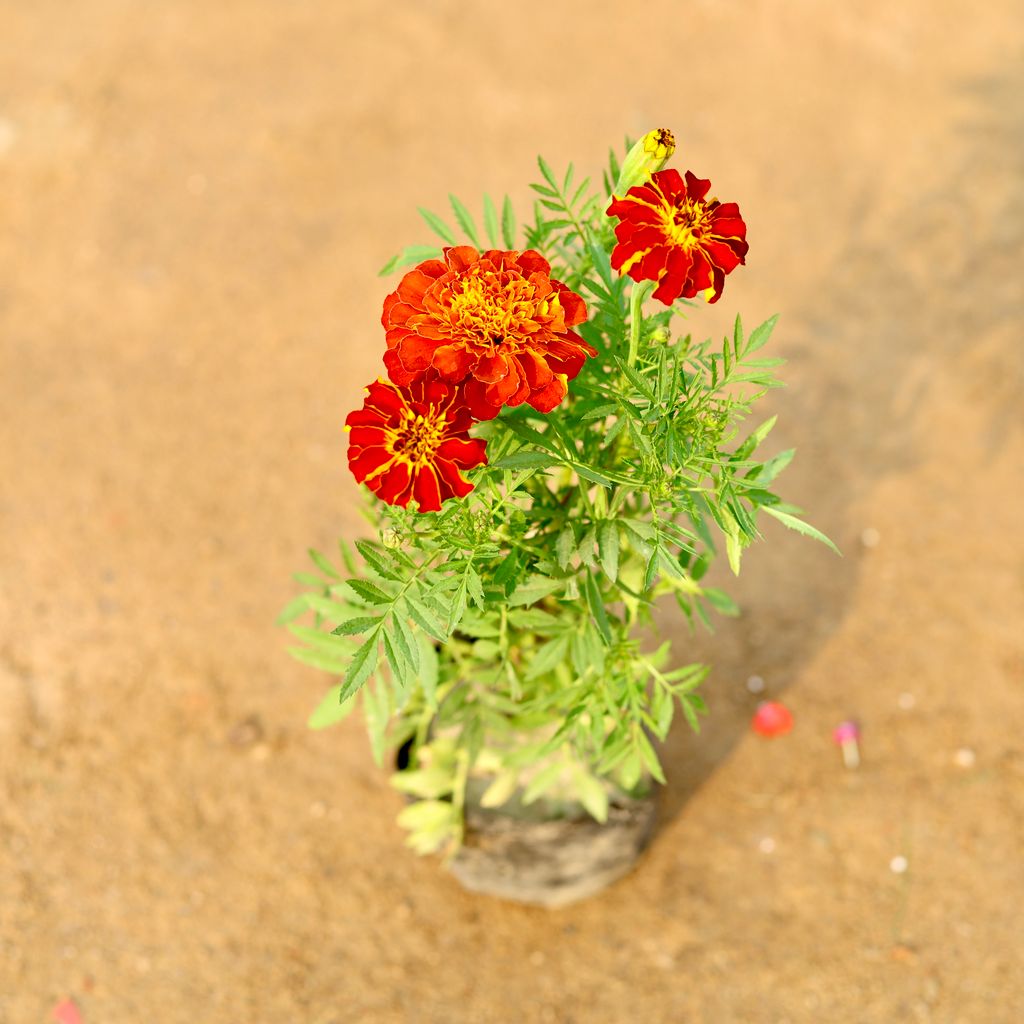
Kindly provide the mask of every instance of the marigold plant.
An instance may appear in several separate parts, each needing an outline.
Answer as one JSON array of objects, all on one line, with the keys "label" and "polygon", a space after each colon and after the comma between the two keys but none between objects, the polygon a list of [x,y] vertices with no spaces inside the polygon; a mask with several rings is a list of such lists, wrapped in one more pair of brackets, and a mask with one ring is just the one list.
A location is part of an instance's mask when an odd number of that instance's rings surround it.
[{"label": "marigold plant", "polygon": [[[350,471],[372,494],[373,536],[340,547],[340,563],[311,551],[317,573],[298,576],[306,589],[281,615],[298,641],[295,657],[340,677],[310,719],[315,729],[339,721],[361,703],[377,761],[397,751],[393,781],[410,799],[400,818],[419,852],[459,847],[469,800],[487,809],[543,803],[551,815],[583,807],[599,820],[664,777],[654,742],[665,738],[677,710],[695,730],[706,707],[697,690],[709,669],[674,656],[667,642],[647,651],[637,636],[659,598],[670,597],[692,624],[737,611],[729,596],[704,581],[711,560],[722,549],[734,573],[764,514],[829,544],[771,490],[793,451],[762,459],[757,454],[775,419],[745,428],[754,401],[776,385],[777,359],[763,356],[775,318],[746,333],[740,320],[721,345],[695,339],[680,326],[721,295],[725,277],[745,262],[747,229],[736,204],[708,198],[711,182],[664,167],[674,150],[672,133],[659,128],[628,149],[621,166],[613,153],[601,185],[576,181],[573,166],[557,177],[542,158],[531,219],[519,230],[511,202],[483,201],[482,231],[462,201],[450,198],[459,233],[430,211],[420,212],[444,246],[411,246],[381,271],[410,267],[383,301],[382,377],[367,386],[363,407],[347,416]],[[665,308],[644,309],[651,293]]]}]

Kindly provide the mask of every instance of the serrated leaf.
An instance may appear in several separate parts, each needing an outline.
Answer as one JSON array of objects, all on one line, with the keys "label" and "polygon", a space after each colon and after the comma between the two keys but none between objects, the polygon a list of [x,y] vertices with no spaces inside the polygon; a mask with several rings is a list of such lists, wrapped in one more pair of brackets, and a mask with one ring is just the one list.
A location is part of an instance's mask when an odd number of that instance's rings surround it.
[{"label": "serrated leaf", "polygon": [[591,816],[600,823],[604,823],[608,818],[609,802],[608,793],[604,785],[589,772],[585,768],[574,766],[573,777],[576,793],[581,803]]},{"label": "serrated leaf", "polygon": [[545,597],[554,593],[562,588],[565,580],[551,578],[535,574],[528,577],[517,586],[508,600],[509,605],[513,607],[533,604]]},{"label": "serrated leaf", "polygon": [[308,549],[309,556],[316,566],[326,575],[340,580],[340,575],[324,555],[312,548]]},{"label": "serrated leaf", "polygon": [[564,661],[567,653],[570,638],[566,633],[546,642],[536,649],[530,657],[525,676],[527,680],[535,679],[549,672]]},{"label": "serrated leaf", "polygon": [[343,701],[339,699],[341,688],[340,684],[331,688],[317,707],[309,717],[307,724],[310,729],[317,730],[325,728],[342,721],[351,713],[355,706],[355,699],[353,698]]},{"label": "serrated leaf", "polygon": [[437,215],[432,212],[421,207],[418,207],[418,212],[429,227],[440,237],[450,245],[456,245],[456,238],[451,228]]},{"label": "serrated leaf", "polygon": [[709,603],[721,614],[734,617],[740,615],[740,608],[736,603],[729,595],[722,591],[714,588],[705,588],[703,594]]},{"label": "serrated leaf", "polygon": [[775,326],[778,319],[778,314],[776,314],[757,327],[749,336],[746,347],[744,351],[745,356],[763,347],[768,341]]},{"label": "serrated leaf", "polygon": [[555,551],[559,566],[564,570],[567,569],[569,564],[576,549],[576,542],[575,533],[573,527],[567,524],[558,536],[555,543]]},{"label": "serrated leaf", "polygon": [[350,636],[362,633],[378,625],[380,621],[380,617],[372,616],[361,616],[348,619],[340,623],[332,632],[333,635],[342,636]]},{"label": "serrated leaf", "polygon": [[285,625],[299,617],[310,608],[306,599],[308,595],[303,594],[291,600],[280,613],[275,621],[277,625]]},{"label": "serrated leaf", "polygon": [[542,156],[538,155],[537,162],[542,174],[552,188],[558,190],[558,184],[549,166]]},{"label": "serrated leaf", "polygon": [[470,240],[478,249],[482,248],[476,231],[476,227],[471,214],[462,202],[454,194],[449,194],[449,200],[456,219],[459,225]]},{"label": "serrated leaf", "polygon": [[378,658],[378,643],[377,634],[373,633],[360,647],[352,658],[341,685],[339,693],[339,700],[347,700],[357,692],[376,667]]},{"label": "serrated leaf", "polygon": [[485,193],[483,201],[483,220],[485,233],[492,248],[498,248],[500,244],[498,232],[499,230],[497,213],[493,201],[489,195]]},{"label": "serrated leaf", "polygon": [[507,770],[497,775],[480,797],[480,806],[487,808],[495,808],[503,805],[511,798],[516,789],[518,781],[518,772],[511,770]]},{"label": "serrated leaf", "polygon": [[612,582],[616,581],[618,575],[619,553],[619,535],[617,523],[613,520],[603,520],[598,526],[597,537],[599,561],[603,570]]},{"label": "serrated leaf", "polygon": [[439,660],[436,647],[425,634],[420,633],[415,636],[419,650],[419,664],[418,681],[428,706],[432,708],[436,706],[436,692],[439,674]]},{"label": "serrated leaf", "polygon": [[522,797],[523,804],[531,804],[560,781],[566,767],[558,761],[547,765],[539,771],[527,785]]},{"label": "serrated leaf", "polygon": [[824,544],[841,557],[841,553],[837,547],[825,534],[798,518],[773,506],[762,506],[763,511],[781,522],[790,529],[819,541]]},{"label": "serrated leaf", "polygon": [[604,605],[599,588],[592,573],[587,572],[585,582],[585,592],[594,622],[602,638],[606,644],[610,645],[612,638],[609,620]]},{"label": "serrated leaf", "polygon": [[427,260],[439,258],[442,252],[437,246],[415,245],[410,245],[394,256],[378,271],[378,276],[385,276],[397,269],[421,263]]},{"label": "serrated leaf", "polygon": [[503,202],[501,227],[503,239],[506,249],[514,249],[515,245],[515,237],[516,221],[514,212],[510,198],[506,195]]},{"label": "serrated leaf", "polygon": [[370,582],[362,579],[351,579],[344,582],[359,597],[372,604],[386,604],[391,603],[392,597]]}]

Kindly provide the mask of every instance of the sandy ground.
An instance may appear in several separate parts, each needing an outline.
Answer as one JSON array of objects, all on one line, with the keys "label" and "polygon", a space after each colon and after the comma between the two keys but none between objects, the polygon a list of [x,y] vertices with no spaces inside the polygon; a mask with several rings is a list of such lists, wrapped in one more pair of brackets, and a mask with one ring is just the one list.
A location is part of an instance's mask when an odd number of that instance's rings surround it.
[{"label": "sandy ground", "polygon": [[[0,1022],[47,1022],[58,999],[74,997],[87,1024],[621,1022],[926,1022],[1009,1024],[1024,1019],[1020,909],[1024,904],[1024,640],[1022,250],[1024,239],[1024,46],[1018,4],[945,2],[556,4],[176,2],[3,2],[0,60]],[[775,350],[789,359],[773,445],[800,447],[784,491],[844,548],[844,559],[778,528],[749,557],[735,590],[744,616],[693,639],[666,613],[682,653],[713,659],[712,718],[703,736],[672,738],[663,828],[638,871],[599,898],[552,914],[464,894],[434,863],[408,854],[393,819],[401,803],[372,764],[359,721],[314,735],[303,724],[328,680],[290,661],[274,621],[308,546],[360,534],[359,494],[346,472],[341,421],[380,359],[378,268],[401,243],[424,240],[414,206],[444,207],[446,192],[525,195],[535,153],[596,168],[611,141],[659,124],[674,128],[682,164],[713,178],[718,195],[739,201],[750,227],[750,264],[730,278],[721,309],[698,314],[693,329],[712,333],[738,307],[748,324],[781,311]],[[798,727],[770,743],[749,734],[752,673],[793,707]],[[844,772],[829,733],[848,714],[864,722],[863,769]]]}]

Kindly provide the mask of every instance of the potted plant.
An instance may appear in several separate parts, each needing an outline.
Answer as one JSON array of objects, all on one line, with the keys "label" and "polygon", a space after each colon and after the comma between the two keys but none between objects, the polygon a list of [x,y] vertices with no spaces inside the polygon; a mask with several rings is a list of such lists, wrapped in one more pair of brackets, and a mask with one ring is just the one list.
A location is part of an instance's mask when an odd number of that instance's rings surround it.
[{"label": "potted plant", "polygon": [[706,708],[697,689],[709,670],[673,659],[668,641],[648,651],[637,637],[658,598],[670,595],[690,623],[737,611],[728,595],[703,583],[710,562],[722,548],[734,573],[764,514],[825,541],[771,490],[793,451],[761,461],[757,452],[775,420],[745,424],[756,400],[776,385],[778,359],[764,356],[775,318],[746,333],[739,318],[723,344],[695,340],[685,328],[686,316],[722,296],[726,276],[746,261],[746,227],[737,204],[710,198],[710,182],[666,166],[675,149],[671,133],[660,128],[629,147],[620,167],[613,152],[601,187],[553,171],[542,158],[531,220],[519,231],[510,199],[483,202],[482,232],[464,203],[450,197],[459,234],[434,213],[420,211],[444,246],[406,248],[381,274],[411,266],[383,302],[382,372],[346,421],[351,472],[372,494],[373,535],[341,548],[338,562],[311,551],[317,573],[298,576],[307,589],[281,615],[298,641],[294,656],[339,678],[309,721],[315,729],[337,722],[361,705],[377,761],[395,757],[394,785],[408,797],[399,819],[417,853],[443,851],[464,885],[549,905],[586,895],[628,869],[647,839],[653,816],[653,786],[665,781],[655,743],[665,737],[678,711],[694,730]]}]

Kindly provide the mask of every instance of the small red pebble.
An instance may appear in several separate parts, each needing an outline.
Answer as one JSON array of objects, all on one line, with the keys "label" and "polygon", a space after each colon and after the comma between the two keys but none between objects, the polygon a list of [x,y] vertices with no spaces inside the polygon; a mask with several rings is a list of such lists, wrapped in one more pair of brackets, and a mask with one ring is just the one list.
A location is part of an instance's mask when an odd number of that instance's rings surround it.
[{"label": "small red pebble", "polygon": [[72,999],[65,999],[54,1007],[52,1015],[57,1024],[82,1024],[82,1018],[77,1006]]},{"label": "small red pebble", "polygon": [[752,721],[752,729],[760,735],[768,738],[784,735],[791,731],[793,724],[793,717],[791,712],[781,703],[774,701],[760,703]]}]

